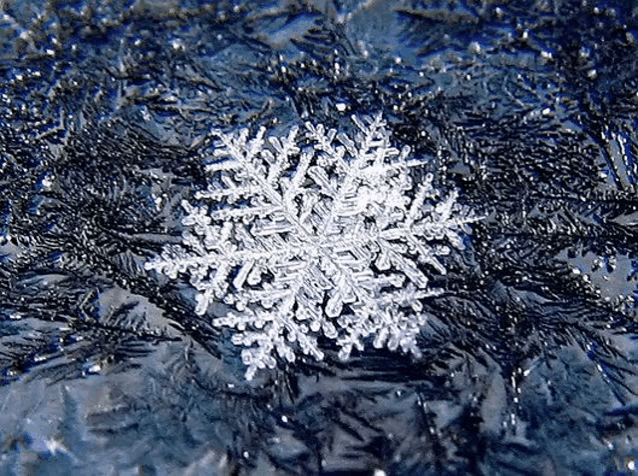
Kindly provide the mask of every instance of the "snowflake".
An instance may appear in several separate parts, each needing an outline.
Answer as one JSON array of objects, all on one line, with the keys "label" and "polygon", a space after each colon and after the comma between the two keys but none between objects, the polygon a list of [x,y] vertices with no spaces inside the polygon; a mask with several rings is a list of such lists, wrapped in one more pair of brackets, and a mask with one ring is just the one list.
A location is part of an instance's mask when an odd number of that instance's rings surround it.
[{"label": "snowflake", "polygon": [[237,133],[213,132],[218,137],[213,162],[205,167],[211,181],[207,191],[195,193],[195,205],[183,200],[185,213],[182,245],[167,245],[160,255],[145,265],[174,279],[183,273],[198,292],[195,312],[202,316],[217,299],[231,307],[226,316],[213,318],[213,326],[234,329],[233,344],[244,347],[241,358],[247,367],[246,378],[250,381],[258,369],[276,367],[276,354],[293,363],[299,350],[321,361],[325,357],[316,339],[321,335],[336,342],[341,360],[349,357],[353,348],[362,350],[367,339],[375,346],[421,355],[415,340],[427,318],[420,301],[441,291],[428,285],[428,273],[446,274],[441,257],[464,247],[463,237],[478,217],[456,201],[456,191],[444,196],[434,188],[432,174],[417,182],[410,171],[429,165],[422,160],[409,160],[409,146],[400,151],[391,145],[391,136],[380,114],[373,118],[351,117],[358,130],[352,136],[306,123],[303,132],[294,127],[287,136],[265,138],[265,127],[252,138],[246,128]]}]

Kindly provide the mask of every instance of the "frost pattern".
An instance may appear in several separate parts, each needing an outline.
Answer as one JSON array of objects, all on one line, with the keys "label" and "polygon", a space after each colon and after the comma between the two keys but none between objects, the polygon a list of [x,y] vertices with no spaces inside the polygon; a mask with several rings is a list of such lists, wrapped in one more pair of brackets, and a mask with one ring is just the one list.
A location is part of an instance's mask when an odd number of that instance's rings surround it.
[{"label": "frost pattern", "polygon": [[321,361],[325,357],[316,340],[321,335],[336,342],[340,359],[347,359],[354,347],[361,351],[368,337],[375,346],[421,355],[415,340],[427,318],[419,301],[440,291],[428,285],[428,272],[447,273],[439,257],[464,248],[463,237],[477,216],[457,202],[456,191],[444,197],[433,186],[431,173],[418,184],[411,177],[410,169],[428,166],[423,160],[409,159],[410,149],[406,146],[400,151],[391,145],[391,136],[381,115],[374,117],[351,117],[358,130],[353,137],[306,122],[304,130],[293,128],[286,137],[267,137],[264,127],[252,138],[247,129],[228,134],[216,131],[215,162],[205,167],[211,179],[208,189],[195,195],[196,205],[183,200],[185,233],[181,245],[169,245],[146,266],[174,279],[183,272],[198,291],[196,313],[202,316],[216,299],[225,302],[232,310],[223,317],[214,318],[213,325],[236,330],[231,342],[244,347],[241,358],[247,367],[246,378],[250,380],[258,369],[276,366],[276,355],[294,363],[297,349]]}]

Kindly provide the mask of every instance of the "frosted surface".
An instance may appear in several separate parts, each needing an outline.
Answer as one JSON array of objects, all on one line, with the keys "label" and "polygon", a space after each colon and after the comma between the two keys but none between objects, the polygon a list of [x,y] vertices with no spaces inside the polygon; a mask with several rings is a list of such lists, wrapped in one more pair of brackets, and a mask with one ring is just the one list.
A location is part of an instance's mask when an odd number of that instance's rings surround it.
[{"label": "frosted surface", "polygon": [[428,475],[628,475],[636,471],[636,367],[638,239],[638,81],[638,11],[627,2],[537,1],[300,0],[262,1],[3,1],[0,9],[0,474],[85,475]]}]

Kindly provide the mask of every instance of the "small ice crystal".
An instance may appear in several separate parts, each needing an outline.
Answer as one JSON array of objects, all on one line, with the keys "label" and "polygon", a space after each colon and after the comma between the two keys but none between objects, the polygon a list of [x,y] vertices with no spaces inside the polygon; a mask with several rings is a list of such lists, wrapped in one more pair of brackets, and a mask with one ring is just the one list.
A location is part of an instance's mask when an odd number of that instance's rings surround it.
[{"label": "small ice crystal", "polygon": [[316,338],[321,335],[336,342],[341,360],[349,357],[353,348],[363,350],[366,340],[376,346],[421,355],[415,340],[427,318],[419,301],[440,291],[429,285],[428,273],[447,273],[440,257],[464,248],[464,236],[478,216],[457,202],[456,191],[445,196],[434,187],[431,173],[417,183],[411,170],[428,166],[426,161],[410,159],[409,146],[399,150],[392,145],[390,132],[380,114],[375,117],[351,117],[358,130],[352,136],[309,123],[301,130],[295,127],[285,137],[267,136],[264,127],[251,137],[246,129],[233,133],[216,132],[215,161],[205,168],[211,179],[207,190],[197,193],[193,202],[183,201],[185,228],[181,245],[167,245],[161,254],[145,266],[173,278],[184,273],[198,292],[196,314],[204,315],[213,301],[223,301],[232,308],[225,316],[212,319],[215,326],[234,329],[233,344],[244,347],[241,358],[247,367],[246,378],[250,380],[258,369],[275,367],[276,355],[293,363],[299,352],[321,360],[324,356]]}]

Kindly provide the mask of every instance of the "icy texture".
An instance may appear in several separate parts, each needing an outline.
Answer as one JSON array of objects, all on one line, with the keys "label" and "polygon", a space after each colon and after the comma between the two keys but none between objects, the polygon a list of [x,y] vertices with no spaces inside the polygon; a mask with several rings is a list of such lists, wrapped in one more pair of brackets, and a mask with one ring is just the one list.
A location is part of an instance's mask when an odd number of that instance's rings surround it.
[{"label": "icy texture", "polygon": [[196,193],[197,205],[182,201],[185,210],[183,244],[167,246],[162,255],[146,264],[146,269],[154,269],[174,279],[181,273],[189,275],[191,284],[198,290],[196,313],[202,316],[217,298],[239,311],[214,319],[214,326],[236,328],[233,343],[246,347],[241,355],[248,368],[246,376],[250,381],[258,369],[276,367],[275,353],[291,362],[295,362],[295,342],[303,353],[322,361],[324,355],[316,340],[319,334],[336,341],[342,361],[349,357],[353,347],[363,351],[365,339],[374,337],[374,345],[421,356],[415,340],[427,317],[419,300],[437,293],[430,285],[426,269],[445,274],[446,270],[439,258],[450,253],[450,247],[463,250],[463,235],[478,216],[458,203],[456,191],[444,196],[433,187],[431,173],[420,184],[411,179],[410,170],[423,167],[425,161],[409,158],[410,148],[396,149],[380,113],[375,118],[351,116],[358,129],[353,137],[306,122],[304,133],[294,127],[286,137],[266,136],[264,127],[252,139],[247,129],[228,134],[216,132],[220,139],[214,154],[217,161],[205,167],[212,180],[207,191]]},{"label": "icy texture", "polygon": [[[369,475],[610,475],[634,473],[638,460],[638,239],[638,82],[638,11],[631,2],[548,1],[304,0],[94,0],[0,1],[0,393],[0,474],[70,474]],[[193,313],[196,291],[185,274],[174,280],[143,267],[169,243],[182,243],[182,199],[194,206],[210,205],[210,200],[193,198],[211,181],[202,164],[212,163],[210,128],[233,131],[251,124],[267,125],[268,135],[287,136],[290,125],[299,124],[298,147],[312,146],[303,122],[321,123],[353,135],[349,117],[383,111],[395,146],[410,145],[412,158],[426,158],[425,171],[410,168],[415,187],[429,170],[441,195],[430,203],[435,206],[456,189],[459,201],[486,216],[472,225],[471,245],[438,258],[448,271],[444,277],[430,265],[418,266],[429,279],[428,289],[443,288],[444,293],[419,300],[428,317],[418,340],[422,358],[369,346],[340,363],[336,341],[316,333],[325,360],[304,356],[297,343],[289,343],[298,359],[246,381],[232,329],[212,325],[229,307],[215,303],[204,316]]]}]

